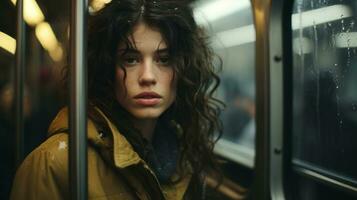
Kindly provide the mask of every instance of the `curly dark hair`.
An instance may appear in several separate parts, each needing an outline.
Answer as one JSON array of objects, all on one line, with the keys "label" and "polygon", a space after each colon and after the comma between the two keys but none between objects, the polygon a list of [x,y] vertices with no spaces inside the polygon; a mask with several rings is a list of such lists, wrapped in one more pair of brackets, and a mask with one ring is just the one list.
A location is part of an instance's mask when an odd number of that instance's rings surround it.
[{"label": "curly dark hair", "polygon": [[[180,139],[181,148],[179,165],[181,169],[186,169],[188,163],[192,169],[194,177],[199,177],[203,174],[217,169],[216,160],[213,153],[214,144],[221,134],[221,124],[219,116],[223,103],[214,97],[214,93],[219,84],[220,80],[217,74],[221,67],[221,60],[217,57],[218,63],[214,61],[216,57],[209,45],[208,38],[202,28],[197,25],[193,17],[193,12],[188,0],[114,0],[104,8],[89,18],[88,43],[88,93],[90,104],[101,107],[113,122],[120,121],[120,130],[128,131],[133,127],[128,123],[123,123],[126,117],[118,119],[118,109],[113,109],[116,103],[114,88],[115,71],[118,66],[118,44],[124,43],[130,46],[128,39],[133,31],[133,27],[141,21],[159,30],[168,46],[169,54],[172,61],[175,75],[177,79],[177,91],[175,103],[164,113],[165,117],[160,117],[159,122],[164,124],[167,119],[173,120],[180,125],[182,132]],[[140,155],[140,137],[136,135],[125,134],[129,141],[137,147]],[[92,108],[89,112],[92,118],[96,118]],[[122,117],[127,112],[122,110]]]}]

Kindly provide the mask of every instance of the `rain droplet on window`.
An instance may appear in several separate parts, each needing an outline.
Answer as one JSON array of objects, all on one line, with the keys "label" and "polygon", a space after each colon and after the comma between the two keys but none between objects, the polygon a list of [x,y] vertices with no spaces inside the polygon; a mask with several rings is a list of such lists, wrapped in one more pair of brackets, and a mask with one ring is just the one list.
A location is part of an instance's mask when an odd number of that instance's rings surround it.
[{"label": "rain droplet on window", "polygon": [[352,104],[352,109],[353,111],[357,111],[357,104]]}]

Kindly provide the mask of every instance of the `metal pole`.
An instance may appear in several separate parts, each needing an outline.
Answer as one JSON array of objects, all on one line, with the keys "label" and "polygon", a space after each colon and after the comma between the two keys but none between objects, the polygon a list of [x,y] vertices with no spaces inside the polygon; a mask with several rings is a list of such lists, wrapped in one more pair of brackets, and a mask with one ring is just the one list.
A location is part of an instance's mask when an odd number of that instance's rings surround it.
[{"label": "metal pole", "polygon": [[87,200],[87,118],[86,108],[87,102],[87,96],[86,79],[87,75],[86,66],[86,41],[87,43],[86,30],[87,4],[86,0],[72,0],[71,13],[71,26],[70,30],[71,50],[71,68],[70,79],[71,83],[70,94],[70,104],[69,108],[70,112],[70,143],[69,147],[70,167],[70,185],[71,199],[76,200]]},{"label": "metal pole", "polygon": [[271,3],[272,0],[251,0],[253,6],[254,20],[256,31],[256,61],[255,65],[256,73],[256,121],[257,125],[256,136],[256,141],[255,145],[256,149],[255,164],[255,176],[252,195],[254,200],[266,200],[270,199],[270,182],[269,169],[270,171],[269,138],[270,131],[269,116],[270,111],[269,102],[270,97],[269,84],[269,63],[270,59],[269,48],[269,22]]},{"label": "metal pole", "polygon": [[16,167],[20,165],[24,157],[24,124],[23,113],[24,83],[25,58],[25,50],[26,52],[25,43],[25,32],[26,34],[25,24],[23,16],[23,0],[18,0],[16,5],[17,11],[17,21],[16,56],[15,79],[14,90],[15,122],[16,144],[15,163]]}]

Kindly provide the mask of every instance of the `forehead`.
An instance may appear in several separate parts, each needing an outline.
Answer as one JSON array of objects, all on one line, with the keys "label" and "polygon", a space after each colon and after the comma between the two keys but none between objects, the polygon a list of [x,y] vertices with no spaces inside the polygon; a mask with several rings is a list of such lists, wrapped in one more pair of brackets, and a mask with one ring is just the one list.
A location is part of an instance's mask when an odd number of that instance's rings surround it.
[{"label": "forehead", "polygon": [[[159,30],[156,28],[151,27],[145,23],[140,23],[133,27],[133,32],[128,38],[129,42],[138,50],[142,51],[146,50],[161,49],[167,48],[167,45]],[[125,44],[121,44],[120,43],[119,48],[125,48]]]}]

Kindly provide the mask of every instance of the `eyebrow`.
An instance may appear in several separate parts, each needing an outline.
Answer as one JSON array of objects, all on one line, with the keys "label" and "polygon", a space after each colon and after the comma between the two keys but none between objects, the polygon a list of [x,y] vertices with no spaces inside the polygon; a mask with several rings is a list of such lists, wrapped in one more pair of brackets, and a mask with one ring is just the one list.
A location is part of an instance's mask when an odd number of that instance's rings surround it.
[{"label": "eyebrow", "polygon": [[159,54],[168,53],[169,51],[169,49],[168,48],[164,48],[162,49],[158,49],[156,52]]}]

